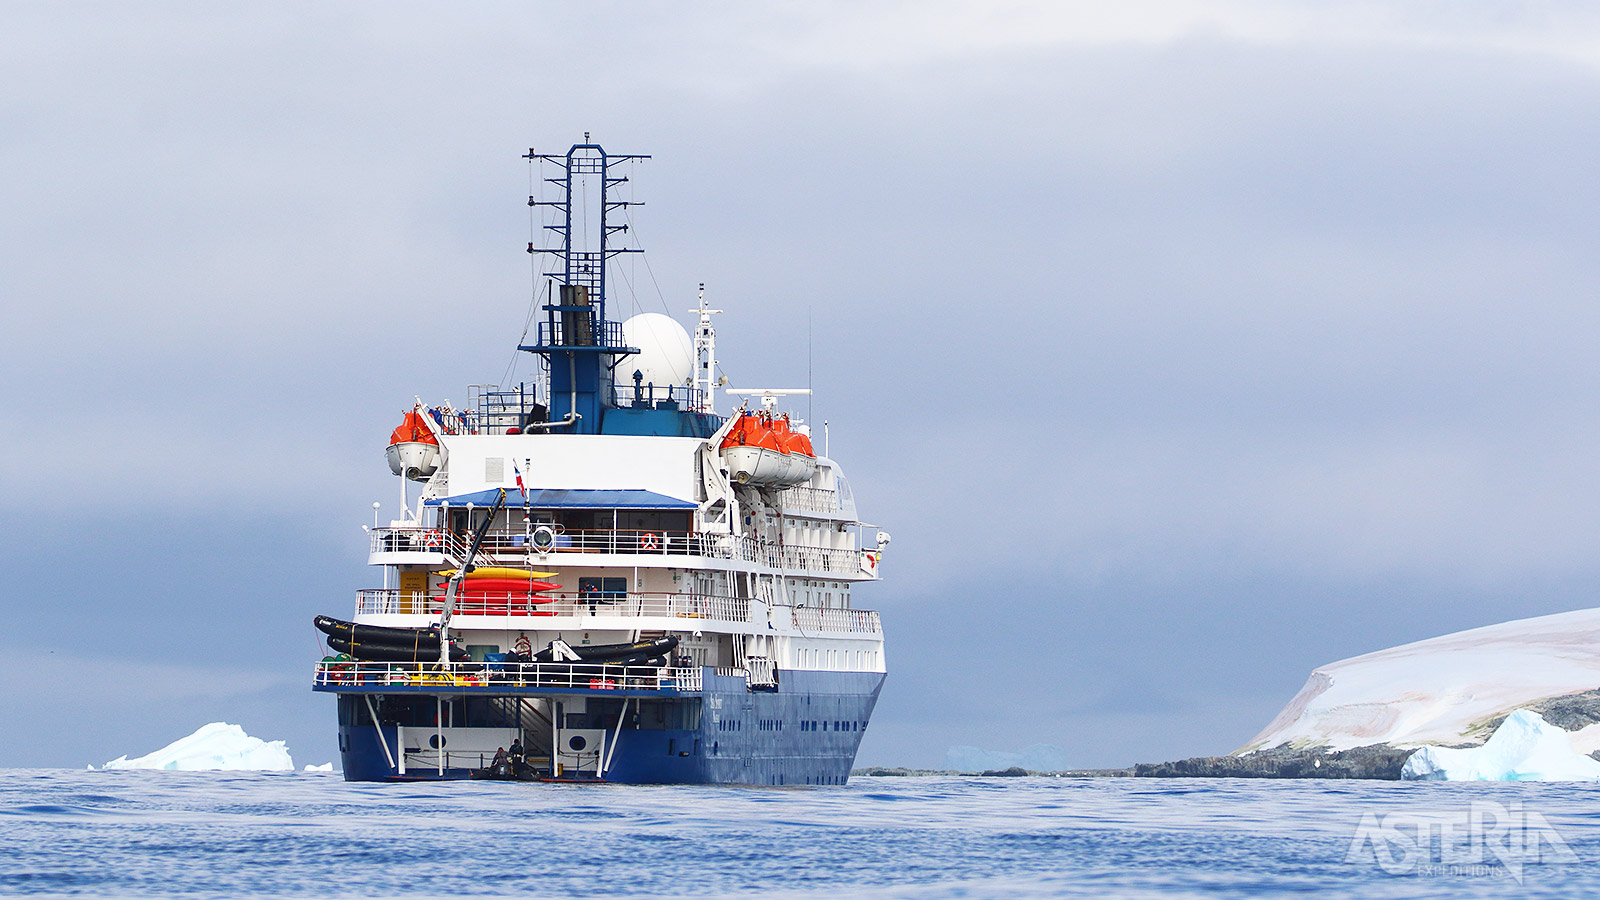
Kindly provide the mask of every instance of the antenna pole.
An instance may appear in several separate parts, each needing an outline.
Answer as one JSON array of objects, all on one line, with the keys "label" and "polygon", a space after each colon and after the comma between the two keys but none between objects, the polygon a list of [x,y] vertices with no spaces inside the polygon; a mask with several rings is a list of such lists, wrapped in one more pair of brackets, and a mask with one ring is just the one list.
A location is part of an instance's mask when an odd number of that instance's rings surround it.
[{"label": "antenna pole", "polygon": [[700,314],[694,341],[696,356],[696,371],[693,385],[700,393],[698,411],[709,413],[714,411],[714,400],[713,395],[716,385],[715,329],[710,318],[711,314],[721,314],[723,310],[707,308],[705,298],[705,284],[700,282],[697,308],[688,311]]},{"label": "antenna pole", "polygon": [[807,422],[814,418],[814,395],[810,392],[814,386],[813,381],[813,351],[812,328],[812,303],[808,297],[807,342],[807,360],[808,368],[807,375],[808,401]]}]

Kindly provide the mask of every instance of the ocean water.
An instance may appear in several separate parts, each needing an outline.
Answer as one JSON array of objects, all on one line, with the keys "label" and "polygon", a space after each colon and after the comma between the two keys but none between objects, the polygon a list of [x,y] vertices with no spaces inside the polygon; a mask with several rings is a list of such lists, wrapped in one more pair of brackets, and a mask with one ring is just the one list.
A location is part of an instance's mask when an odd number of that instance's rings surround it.
[{"label": "ocean water", "polygon": [[1576,784],[1476,784],[1033,778],[858,778],[841,787],[775,788],[466,783],[393,785],[346,784],[337,775],[120,771],[0,770],[0,895],[231,897],[881,897],[942,898],[1120,897],[1586,897],[1600,893],[1600,786]]}]

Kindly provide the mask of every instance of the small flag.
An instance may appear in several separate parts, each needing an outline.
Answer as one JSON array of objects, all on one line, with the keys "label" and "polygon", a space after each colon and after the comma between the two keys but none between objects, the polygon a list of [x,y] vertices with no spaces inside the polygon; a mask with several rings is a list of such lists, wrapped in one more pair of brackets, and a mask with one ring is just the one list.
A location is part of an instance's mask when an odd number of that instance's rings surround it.
[{"label": "small flag", "polygon": [[524,506],[528,504],[529,494],[523,478],[522,470],[513,459],[513,466],[516,485],[521,494]]}]

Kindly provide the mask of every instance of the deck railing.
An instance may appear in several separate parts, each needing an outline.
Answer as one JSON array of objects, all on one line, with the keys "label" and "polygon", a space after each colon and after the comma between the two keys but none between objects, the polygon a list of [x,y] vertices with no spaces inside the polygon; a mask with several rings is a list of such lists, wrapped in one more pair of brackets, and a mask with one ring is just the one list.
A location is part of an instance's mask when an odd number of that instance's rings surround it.
[{"label": "deck railing", "polygon": [[356,687],[424,687],[487,692],[508,688],[532,689],[648,690],[689,692],[702,690],[703,676],[699,667],[620,666],[582,663],[457,663],[447,667],[434,663],[412,663],[322,660],[317,666],[314,677],[314,687],[334,689]]},{"label": "deck railing", "polygon": [[783,509],[826,514],[840,512],[842,508],[837,492],[831,489],[803,487],[792,487],[781,491],[780,501]]},{"label": "deck railing", "polygon": [[[633,554],[651,556],[690,556],[751,562],[778,568],[848,575],[860,574],[860,556],[857,550],[787,545],[740,536],[713,533],[606,529],[557,532],[548,553]],[[461,560],[469,548],[469,538],[446,529],[422,526],[391,526],[370,529],[370,552],[412,552],[435,553]],[[493,528],[486,536],[479,549],[479,563],[512,565],[525,564],[544,555],[532,545],[532,537],[525,532]]]},{"label": "deck railing", "polygon": [[[554,598],[546,602],[534,602],[526,595],[496,599],[458,599],[453,616],[554,617],[558,616],[623,617],[668,617],[744,623],[750,620],[750,600],[746,598],[684,593],[632,593],[620,598],[600,599],[593,595],[565,592],[535,595],[540,598]],[[788,607],[794,627],[805,633],[834,632],[857,634],[882,634],[881,621],[877,611],[810,607]],[[442,611],[443,594],[439,592],[420,594],[392,589],[365,589],[357,591],[355,615],[436,615]],[[780,615],[785,607],[774,610]]]},{"label": "deck railing", "polygon": [[794,626],[803,632],[841,632],[859,634],[882,634],[881,621],[877,612],[870,610],[836,609],[809,607],[793,607],[792,620]]},{"label": "deck railing", "polygon": [[[750,618],[750,600],[745,598],[686,593],[630,593],[623,597],[563,592],[551,592],[532,595],[473,595],[471,599],[458,598],[453,614],[459,616],[477,615],[531,617],[574,616],[623,617],[644,616],[707,619],[745,623]],[[385,614],[437,614],[443,610],[444,592],[435,591],[424,594],[393,589],[366,589],[356,592],[356,615]]]},{"label": "deck railing", "polygon": [[777,669],[774,661],[764,657],[749,657],[746,661],[746,667],[748,684],[753,687],[771,687],[777,685]]}]

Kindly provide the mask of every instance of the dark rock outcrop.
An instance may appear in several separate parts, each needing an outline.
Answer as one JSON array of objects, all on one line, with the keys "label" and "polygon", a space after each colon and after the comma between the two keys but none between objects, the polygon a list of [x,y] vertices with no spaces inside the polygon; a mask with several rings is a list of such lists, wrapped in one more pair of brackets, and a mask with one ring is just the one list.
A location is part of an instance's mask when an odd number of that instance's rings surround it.
[{"label": "dark rock outcrop", "polygon": [[[1600,689],[1548,698],[1522,707],[1539,714],[1546,722],[1567,731],[1576,731],[1593,724],[1600,723]],[[1493,733],[1506,719],[1506,714],[1489,719],[1479,730],[1486,736]]]},{"label": "dark rock outcrop", "polygon": [[1200,757],[1163,763],[1135,765],[1133,773],[1137,777],[1209,777],[1359,779],[1398,780],[1405,761],[1414,750],[1375,745],[1328,753],[1323,747],[1298,750],[1280,747],[1237,756]]}]

